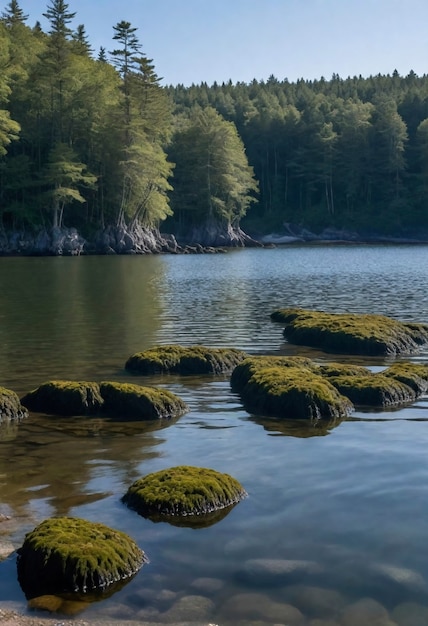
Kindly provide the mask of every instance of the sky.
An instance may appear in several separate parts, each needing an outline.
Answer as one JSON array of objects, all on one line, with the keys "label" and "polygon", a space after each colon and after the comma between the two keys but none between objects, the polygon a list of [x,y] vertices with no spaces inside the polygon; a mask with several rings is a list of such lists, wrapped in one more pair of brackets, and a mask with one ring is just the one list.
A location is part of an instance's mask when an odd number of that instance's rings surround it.
[{"label": "sky", "polygon": [[[142,46],[142,52],[154,61],[155,70],[164,85],[190,85],[194,83],[250,82],[254,79],[265,80],[273,75],[280,80],[331,78],[333,72],[343,78],[356,75],[390,74],[396,69],[403,77],[412,70],[420,76],[428,72],[428,0],[68,0],[68,11],[77,13],[72,26],[83,24],[96,55],[101,45],[108,51],[115,47],[113,26],[124,19],[138,29],[136,33]],[[43,29],[48,31],[49,25],[43,15],[52,0],[19,0],[19,5],[29,16],[27,24],[32,26],[39,20]],[[10,2],[0,0],[2,12]]]}]

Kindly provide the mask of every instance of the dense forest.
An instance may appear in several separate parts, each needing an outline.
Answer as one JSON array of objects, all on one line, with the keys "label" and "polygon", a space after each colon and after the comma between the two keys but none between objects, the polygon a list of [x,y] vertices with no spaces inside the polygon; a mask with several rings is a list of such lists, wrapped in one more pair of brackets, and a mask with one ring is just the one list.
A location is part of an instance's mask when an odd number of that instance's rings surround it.
[{"label": "dense forest", "polygon": [[164,232],[174,233],[179,241],[209,245],[246,243],[242,228],[255,236],[284,229],[285,224],[319,233],[327,228],[358,232],[361,236],[380,235],[407,237],[428,237],[428,78],[411,72],[404,78],[398,74],[313,80],[281,81],[272,76],[264,82],[162,86],[153,62],[144,53],[135,27],[125,20],[112,27],[112,48],[93,51],[83,23],[72,30],[76,15],[63,0],[50,0],[44,15],[50,28],[44,33],[39,22],[31,27],[17,0],[11,0],[0,15],[0,227],[2,233],[47,232],[73,227],[90,241],[109,233],[111,248],[115,232],[135,243],[135,234],[146,239]]}]

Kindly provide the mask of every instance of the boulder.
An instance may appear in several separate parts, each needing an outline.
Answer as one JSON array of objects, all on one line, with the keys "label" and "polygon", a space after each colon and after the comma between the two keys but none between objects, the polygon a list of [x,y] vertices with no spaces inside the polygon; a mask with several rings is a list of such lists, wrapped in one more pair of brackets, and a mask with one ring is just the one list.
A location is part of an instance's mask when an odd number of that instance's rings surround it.
[{"label": "boulder", "polygon": [[381,315],[353,314],[346,313],[338,314],[294,308],[275,310],[271,315],[271,320],[285,324],[284,336],[291,343],[310,346],[329,352],[349,354],[360,354],[370,356],[380,356],[406,354],[418,351],[421,346],[428,343],[428,324],[421,324],[402,322]]},{"label": "boulder", "polygon": [[157,521],[164,519],[168,521],[174,517],[193,519],[227,509],[246,497],[247,493],[240,483],[230,475],[218,472],[212,469],[188,466],[178,466],[150,474],[135,481],[129,488],[122,500],[128,507],[136,511],[141,515]]},{"label": "boulder", "polygon": [[19,420],[28,416],[28,412],[27,410],[20,401],[19,396],[13,391],[0,386],[0,424],[7,424],[12,421]]},{"label": "boulder", "polygon": [[103,402],[100,392],[99,386],[96,382],[91,382],[54,380],[45,383],[27,394],[21,399],[21,403],[30,410],[32,411],[65,416],[78,415],[90,415],[99,413]]},{"label": "boulder", "polygon": [[218,374],[230,371],[248,356],[244,351],[231,348],[210,348],[203,346],[184,347],[177,345],[164,345],[134,354],[126,362],[125,369],[132,373],[146,375],[162,373],[175,373],[187,375],[196,374]]},{"label": "boulder", "polygon": [[350,400],[339,393],[335,387],[325,378],[319,375],[311,364],[307,365],[305,360],[301,362],[289,359],[255,357],[245,361],[234,370],[231,377],[232,388],[240,393],[244,405],[249,412],[257,414],[282,418],[315,420],[322,419],[337,419],[345,417],[352,411],[353,406]]},{"label": "boulder", "polygon": [[102,382],[100,385],[100,393],[103,400],[103,412],[118,419],[154,420],[163,419],[170,419],[178,417],[182,415],[187,411],[187,407],[183,400],[171,392],[166,390],[126,383],[110,382]]},{"label": "boulder", "polygon": [[34,597],[62,592],[79,592],[84,593],[95,590],[103,590],[113,584],[131,578],[147,560],[145,554],[129,536],[122,532],[101,524],[70,517],[59,517],[45,520],[26,536],[22,546],[18,551],[17,565],[19,582],[27,597]]}]

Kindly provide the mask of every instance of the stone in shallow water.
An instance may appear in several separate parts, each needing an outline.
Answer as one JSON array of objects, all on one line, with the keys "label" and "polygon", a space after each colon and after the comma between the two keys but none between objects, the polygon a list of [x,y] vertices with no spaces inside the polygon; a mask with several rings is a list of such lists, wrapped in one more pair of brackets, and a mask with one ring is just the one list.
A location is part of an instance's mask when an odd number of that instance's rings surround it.
[{"label": "stone in shallow water", "polygon": [[289,583],[305,577],[309,575],[316,575],[323,572],[323,568],[316,562],[307,560],[265,559],[261,558],[259,559],[250,559],[245,562],[242,569],[238,571],[238,577],[252,584],[269,585],[279,585],[285,582]]},{"label": "stone in shallow water", "polygon": [[387,611],[383,605],[371,598],[363,598],[346,607],[341,614],[340,619],[340,623],[344,626],[393,626],[394,622],[390,619]]},{"label": "stone in shallow water", "polygon": [[405,602],[396,606],[391,613],[391,618],[400,626],[428,626],[428,606],[419,604],[414,602]]},{"label": "stone in shallow water", "polygon": [[415,571],[407,568],[383,563],[378,563],[371,566],[370,571],[378,580],[381,583],[393,584],[406,591],[421,592],[428,592],[428,584],[422,575]]},{"label": "stone in shallow water", "polygon": [[346,600],[343,595],[336,590],[312,586],[298,585],[292,585],[284,588],[283,595],[284,599],[286,599],[292,604],[301,610],[303,614],[320,618],[325,617],[334,618],[343,609],[346,604]]},{"label": "stone in shallow water", "polygon": [[143,552],[129,536],[122,532],[101,524],[77,518],[67,517],[59,517],[45,520],[25,536],[24,542],[18,553],[17,565],[19,582],[25,594],[29,597],[68,592],[79,592],[83,593],[105,589],[112,586],[121,584],[133,577],[142,566],[148,560]]},{"label": "stone in shallow water", "polygon": [[189,595],[181,598],[167,611],[161,614],[162,621],[173,622],[177,622],[201,620],[206,620],[213,614],[215,606],[213,602],[208,597],[197,595]]},{"label": "stone in shallow water", "polygon": [[242,593],[230,597],[219,610],[224,619],[230,623],[234,620],[241,620],[246,619],[255,620],[260,619],[265,621],[283,624],[287,624],[287,626],[297,626],[303,623],[304,618],[301,612],[295,607],[289,604],[274,601],[265,595],[258,593]]}]

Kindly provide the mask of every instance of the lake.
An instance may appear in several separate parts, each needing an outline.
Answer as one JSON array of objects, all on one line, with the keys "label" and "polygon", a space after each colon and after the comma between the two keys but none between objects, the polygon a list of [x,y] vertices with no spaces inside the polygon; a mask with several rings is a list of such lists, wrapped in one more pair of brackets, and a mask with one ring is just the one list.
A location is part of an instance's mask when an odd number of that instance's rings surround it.
[{"label": "lake", "polygon": [[[425,551],[428,540],[428,396],[403,409],[374,412],[358,411],[336,426],[270,419],[248,414],[230,388],[228,377],[131,376],[124,371],[125,360],[133,353],[161,343],[237,347],[253,354],[302,354],[322,362],[337,361],[367,365],[377,371],[390,363],[392,359],[334,356],[285,343],[281,325],[269,321],[272,310],[293,306],[336,312],[380,313],[405,321],[428,322],[428,246],[303,246],[230,251],[226,254],[58,258],[0,258],[0,384],[22,395],[49,379],[127,381],[169,389],[187,401],[189,412],[176,421],[163,423],[120,423],[98,418],[64,418],[35,414],[18,424],[0,425],[0,513],[12,519],[0,522],[0,539],[21,546],[26,532],[48,516],[67,515],[101,522],[130,534],[151,560],[132,581],[110,596],[68,607],[86,620],[136,620],[140,622],[234,625],[314,624],[428,624],[428,562]],[[150,522],[125,507],[119,500],[134,480],[153,471],[184,464],[208,467],[234,475],[250,495],[213,526],[195,529]],[[0,563],[0,606],[27,611],[27,601],[17,582],[14,556]],[[428,364],[427,349],[410,360]],[[420,621],[404,621],[413,610]]]}]

